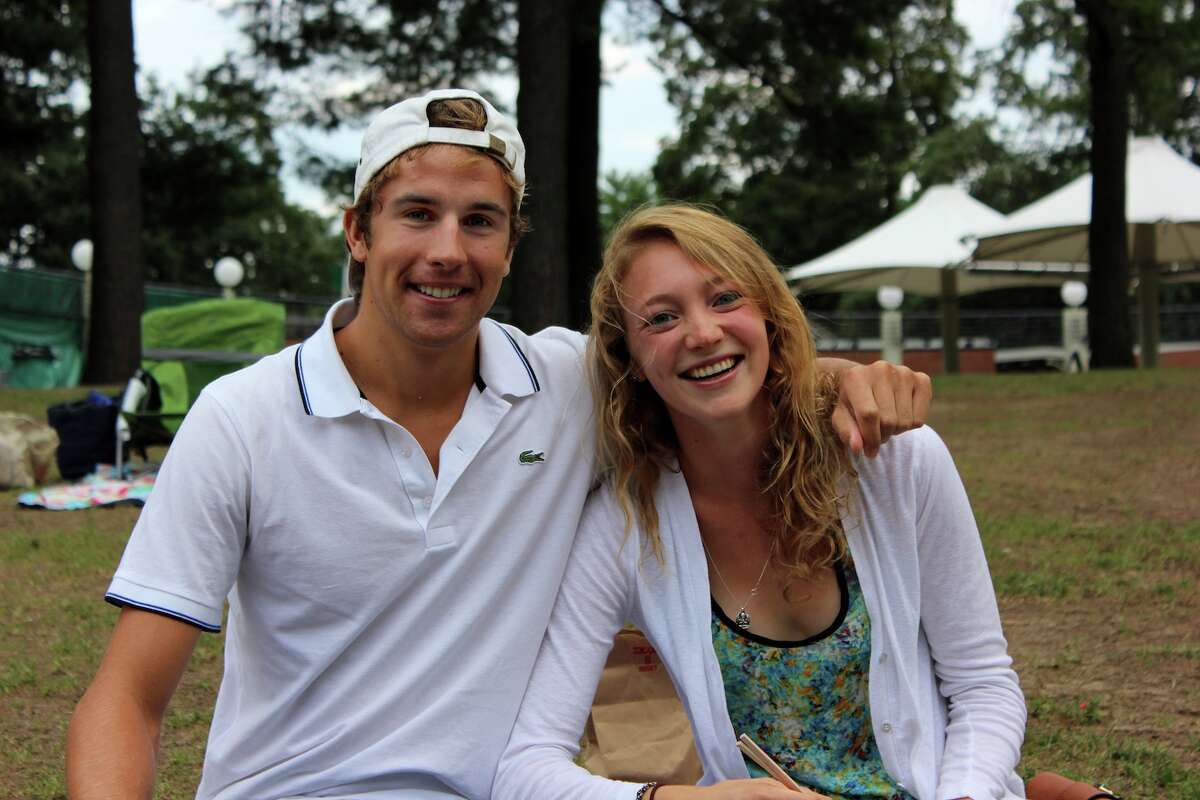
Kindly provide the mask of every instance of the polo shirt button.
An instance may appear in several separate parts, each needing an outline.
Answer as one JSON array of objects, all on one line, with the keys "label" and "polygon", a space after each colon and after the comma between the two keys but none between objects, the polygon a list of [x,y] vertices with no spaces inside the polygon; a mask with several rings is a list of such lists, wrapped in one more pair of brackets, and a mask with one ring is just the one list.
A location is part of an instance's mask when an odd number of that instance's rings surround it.
[{"label": "polo shirt button", "polygon": [[431,499],[430,497],[426,497],[422,499],[422,505],[426,507],[427,509],[431,504]]},{"label": "polo shirt button", "polygon": [[892,725],[886,722],[882,724],[881,729],[884,733],[891,733],[892,729]]},{"label": "polo shirt button", "polygon": [[412,453],[411,449],[407,448],[403,448],[400,452],[401,456],[405,458],[409,458]]}]

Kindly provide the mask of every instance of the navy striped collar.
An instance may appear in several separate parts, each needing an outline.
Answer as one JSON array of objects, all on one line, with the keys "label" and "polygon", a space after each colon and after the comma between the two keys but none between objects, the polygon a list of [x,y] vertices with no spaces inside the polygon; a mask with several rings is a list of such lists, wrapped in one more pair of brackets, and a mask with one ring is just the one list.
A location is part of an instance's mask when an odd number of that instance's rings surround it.
[{"label": "navy striped collar", "polygon": [[344,299],[333,305],[327,313],[322,326],[296,349],[295,356],[296,385],[306,414],[324,417],[338,417],[359,411],[361,407],[359,390],[343,363],[334,339],[334,331],[348,324],[356,315],[356,308],[352,299]]},{"label": "navy striped collar", "polygon": [[497,322],[491,319],[483,319],[480,324],[479,350],[480,354],[479,372],[486,385],[502,396],[523,397],[541,390],[541,382],[538,374],[531,362],[524,343],[527,337],[517,329]]},{"label": "navy striped collar", "polygon": [[[352,299],[344,299],[330,308],[320,329],[297,347],[294,358],[297,390],[306,414],[324,417],[340,417],[361,409],[360,391],[343,364],[334,339],[334,331],[349,323],[357,312]],[[523,397],[541,390],[541,381],[523,343],[526,337],[518,330],[486,318],[480,324],[479,350],[480,358],[478,374],[487,388],[502,396]]]}]

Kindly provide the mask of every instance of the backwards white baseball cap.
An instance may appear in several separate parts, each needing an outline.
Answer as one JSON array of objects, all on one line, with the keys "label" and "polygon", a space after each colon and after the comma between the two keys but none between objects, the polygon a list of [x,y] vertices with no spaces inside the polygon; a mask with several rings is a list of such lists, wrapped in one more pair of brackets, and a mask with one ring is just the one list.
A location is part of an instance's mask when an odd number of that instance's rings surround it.
[{"label": "backwards white baseball cap", "polygon": [[[384,110],[373,120],[364,134],[354,183],[354,202],[358,201],[363,189],[372,177],[395,157],[408,150],[421,145],[433,143],[455,144],[475,148],[490,154],[506,165],[521,186],[525,184],[525,147],[516,126],[476,92],[460,89],[433,90],[423,96],[407,99]],[[478,101],[486,111],[487,123],[482,131],[431,126],[427,114],[428,105],[434,100],[469,98]]]}]

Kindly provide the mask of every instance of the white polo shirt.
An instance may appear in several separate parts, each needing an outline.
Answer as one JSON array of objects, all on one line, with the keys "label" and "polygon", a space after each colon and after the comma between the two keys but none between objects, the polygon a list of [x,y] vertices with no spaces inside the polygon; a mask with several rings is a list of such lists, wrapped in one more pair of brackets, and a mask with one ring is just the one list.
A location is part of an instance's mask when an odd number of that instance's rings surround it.
[{"label": "white polo shirt", "polygon": [[546,627],[592,476],[594,448],[590,401],[582,368],[583,336],[554,328],[531,337],[491,320],[481,321],[479,378],[460,419],[441,448],[436,477],[416,440],[362,397],[337,353],[333,332],[354,318],[351,300],[332,307],[321,329],[308,340],[210,384],[190,411],[166,457],[153,493],[139,519],[106,597],[112,602],[156,611],[216,632],[227,595],[230,609],[224,674],[210,732],[199,798],[356,798],[487,797]]}]

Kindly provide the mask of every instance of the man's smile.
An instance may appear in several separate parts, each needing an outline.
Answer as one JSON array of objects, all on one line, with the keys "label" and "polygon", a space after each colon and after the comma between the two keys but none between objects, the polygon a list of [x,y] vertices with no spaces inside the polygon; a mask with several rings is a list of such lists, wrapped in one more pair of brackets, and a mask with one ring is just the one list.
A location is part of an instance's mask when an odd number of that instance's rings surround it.
[{"label": "man's smile", "polygon": [[468,290],[464,287],[450,287],[436,286],[421,284],[414,284],[413,287],[419,293],[431,298],[440,299],[445,299],[458,296],[465,293]]}]

